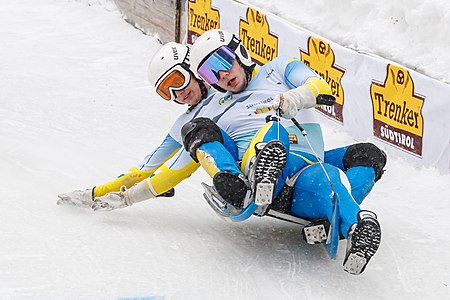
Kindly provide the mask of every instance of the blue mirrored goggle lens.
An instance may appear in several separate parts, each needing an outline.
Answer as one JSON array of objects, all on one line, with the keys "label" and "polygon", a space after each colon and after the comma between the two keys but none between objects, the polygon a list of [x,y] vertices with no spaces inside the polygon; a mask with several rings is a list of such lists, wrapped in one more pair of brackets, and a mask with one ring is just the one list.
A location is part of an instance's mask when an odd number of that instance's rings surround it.
[{"label": "blue mirrored goggle lens", "polygon": [[222,46],[214,52],[199,66],[198,71],[199,75],[206,81],[210,84],[216,84],[219,80],[220,76],[219,75],[219,71],[226,71],[230,70],[232,66],[236,56],[232,50],[226,46]]}]

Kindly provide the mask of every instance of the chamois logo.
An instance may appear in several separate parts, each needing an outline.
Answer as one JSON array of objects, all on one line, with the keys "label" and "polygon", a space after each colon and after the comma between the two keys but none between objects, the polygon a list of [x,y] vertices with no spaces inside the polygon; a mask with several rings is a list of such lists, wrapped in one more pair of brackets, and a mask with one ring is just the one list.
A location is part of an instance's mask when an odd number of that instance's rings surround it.
[{"label": "chamois logo", "polygon": [[220,26],[220,14],[218,9],[212,7],[211,0],[188,0],[188,23],[187,42],[192,45],[198,37],[205,32],[212,29],[218,29]]},{"label": "chamois logo", "polygon": [[300,51],[301,60],[318,74],[330,85],[333,96],[336,98],[336,103],[332,106],[327,106],[323,105],[318,108],[319,111],[329,117],[341,123],[344,123],[343,116],[344,92],[341,81],[345,73],[345,70],[335,64],[335,55],[331,46],[321,39],[310,37],[307,45],[308,47],[307,51]]},{"label": "chamois logo", "polygon": [[422,112],[425,97],[415,93],[413,79],[408,71],[404,68],[388,64],[386,77],[383,83],[372,81],[370,92],[372,101],[374,118],[373,127],[374,136],[379,139],[398,147],[414,155],[422,157],[422,144],[424,123]]},{"label": "chamois logo", "polygon": [[243,44],[249,51],[253,61],[259,64],[264,64],[274,59],[278,54],[278,37],[270,31],[269,25],[266,16],[253,8],[247,8],[246,20],[240,20],[239,25],[240,38]]}]

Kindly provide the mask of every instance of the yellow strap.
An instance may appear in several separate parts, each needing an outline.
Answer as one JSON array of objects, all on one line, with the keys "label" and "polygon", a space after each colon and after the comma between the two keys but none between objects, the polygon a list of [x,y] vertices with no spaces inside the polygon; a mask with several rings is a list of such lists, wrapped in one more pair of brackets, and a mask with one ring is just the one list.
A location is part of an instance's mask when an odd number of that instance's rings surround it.
[{"label": "yellow strap", "polygon": [[297,153],[293,152],[288,152],[292,155],[297,156],[301,158],[306,162],[311,165],[315,164],[319,163],[317,162],[312,161],[301,155]]}]

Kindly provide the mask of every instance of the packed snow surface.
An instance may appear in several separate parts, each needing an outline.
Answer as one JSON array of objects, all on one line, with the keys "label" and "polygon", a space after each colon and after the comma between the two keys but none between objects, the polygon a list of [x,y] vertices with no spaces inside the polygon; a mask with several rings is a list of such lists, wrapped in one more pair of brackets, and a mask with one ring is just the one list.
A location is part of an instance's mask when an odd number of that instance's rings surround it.
[{"label": "packed snow surface", "polygon": [[[417,168],[391,155],[386,167],[387,171],[363,204],[363,208],[377,212],[383,231],[382,245],[362,276],[352,276],[341,270],[346,241],[341,241],[337,261],[330,260],[321,245],[308,245],[302,240],[299,226],[267,218],[253,218],[241,223],[228,223],[217,217],[202,198],[201,181],[211,182],[202,169],[177,187],[175,198],[150,200],[125,209],[104,213],[56,205],[57,194],[101,184],[114,178],[136,164],[161,141],[183,107],[160,100],[147,83],[147,65],[159,45],[156,38],[144,35],[125,22],[110,1],[17,0],[0,2],[0,180],[0,299],[110,299],[127,298],[164,299],[448,299],[450,295],[449,215],[450,175],[440,175],[434,168]],[[440,75],[438,67],[448,65],[449,42],[430,47],[436,38],[448,41],[448,28],[431,24],[444,14],[448,24],[448,11],[432,4],[448,7],[445,1],[410,1],[417,4],[414,10],[397,17],[395,31],[390,24],[396,20],[386,19],[386,11],[412,6],[409,1],[385,2],[341,1],[331,7],[324,1],[316,1],[304,6],[312,15],[317,8],[331,17],[329,10],[335,11],[334,21],[347,26],[339,31],[326,22],[314,23],[308,28],[322,34],[335,30],[336,41],[346,41],[378,51],[375,44],[387,33],[401,31],[403,40],[414,39],[414,30],[426,26],[435,30],[421,36],[412,49],[389,49],[400,59],[415,66],[422,52],[437,66],[426,71]],[[356,142],[338,127],[326,126],[324,130],[327,149]],[[380,32],[365,31],[345,16],[345,7],[354,13],[356,20],[364,20],[362,13],[368,14],[371,20],[380,24]],[[291,8],[292,1],[273,1],[280,14],[292,19],[287,10],[300,10],[300,5]],[[352,28],[361,41],[350,38]],[[391,27],[382,29],[384,22]]]}]

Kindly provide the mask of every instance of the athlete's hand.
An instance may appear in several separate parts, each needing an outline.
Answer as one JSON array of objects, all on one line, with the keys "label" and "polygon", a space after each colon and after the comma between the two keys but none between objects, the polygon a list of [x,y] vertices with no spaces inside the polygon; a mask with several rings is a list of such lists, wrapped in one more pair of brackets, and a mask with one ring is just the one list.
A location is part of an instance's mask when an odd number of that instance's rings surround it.
[{"label": "athlete's hand", "polygon": [[279,110],[281,117],[285,118],[290,119],[294,118],[301,109],[314,107],[316,104],[316,100],[314,94],[309,87],[305,86],[301,86],[299,87],[279,94],[275,96],[273,105],[272,106],[275,110]]},{"label": "athlete's hand", "polygon": [[122,187],[120,192],[112,192],[100,197],[95,198],[91,207],[94,211],[108,211],[120,208],[123,208],[131,205],[131,202],[127,201],[127,196],[126,198],[125,191],[126,191],[125,187]]},{"label": "athlete's hand", "polygon": [[84,190],[76,190],[68,193],[58,194],[58,198],[57,205],[69,205],[81,207],[89,207],[92,205],[93,201],[93,189],[88,189]]},{"label": "athlete's hand", "polygon": [[281,94],[276,95],[272,106],[274,110],[278,110],[281,117],[289,119],[294,118],[298,111],[296,105],[291,101],[286,101],[286,99],[284,95],[284,93],[279,93]]}]

